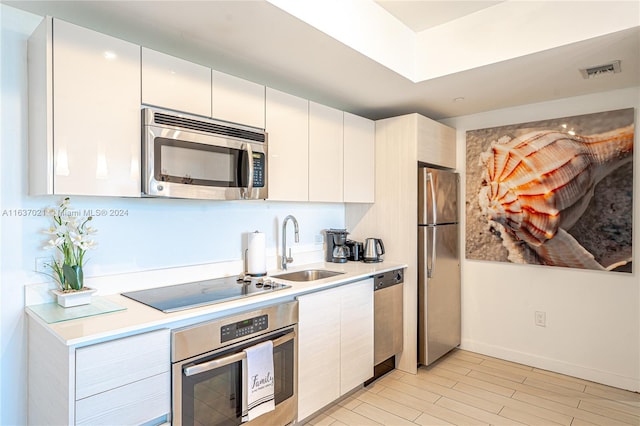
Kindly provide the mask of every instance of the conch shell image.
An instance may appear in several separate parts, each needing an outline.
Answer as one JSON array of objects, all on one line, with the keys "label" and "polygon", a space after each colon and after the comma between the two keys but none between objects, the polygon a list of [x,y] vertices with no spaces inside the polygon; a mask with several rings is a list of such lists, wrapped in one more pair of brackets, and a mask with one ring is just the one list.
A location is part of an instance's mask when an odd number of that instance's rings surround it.
[{"label": "conch shell image", "polygon": [[478,203],[482,213],[491,226],[497,229],[511,261],[523,261],[518,252],[524,248],[533,250],[543,264],[557,266],[603,270],[614,269],[632,258],[604,266],[568,232],[584,214],[593,198],[596,185],[605,177],[633,159],[634,125],[629,125],[599,134],[579,135],[557,130],[535,130],[514,138],[505,136],[493,141],[485,152],[480,154],[481,186],[478,195]]}]

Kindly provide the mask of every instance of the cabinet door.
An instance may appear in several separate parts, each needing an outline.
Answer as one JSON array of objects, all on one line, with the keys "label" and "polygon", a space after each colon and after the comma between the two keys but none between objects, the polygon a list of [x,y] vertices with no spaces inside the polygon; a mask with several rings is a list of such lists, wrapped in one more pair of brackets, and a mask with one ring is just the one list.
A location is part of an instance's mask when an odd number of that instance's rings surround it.
[{"label": "cabinet door", "polygon": [[302,420],[337,399],[340,395],[340,288],[309,294],[298,297],[299,304],[298,341],[298,420]]},{"label": "cabinet door", "polygon": [[211,117],[211,69],[207,67],[142,47],[142,103],[145,104]]},{"label": "cabinet door", "polygon": [[343,202],[343,112],[333,108],[312,102],[310,102],[309,119],[309,200],[321,202]]},{"label": "cabinet door", "polygon": [[374,121],[345,112],[344,117],[344,202],[374,203],[375,197],[375,125]]},{"label": "cabinet door", "polygon": [[168,329],[156,331],[119,339],[80,348],[76,350],[76,399],[81,399],[149,377],[170,371],[170,334]]},{"label": "cabinet door", "polygon": [[372,278],[341,287],[341,321],[340,344],[340,394],[343,395],[361,384],[373,376],[374,346],[374,325],[373,280]]},{"label": "cabinet door", "polygon": [[160,424],[166,422],[171,411],[171,398],[170,387],[171,379],[169,371],[161,374],[106,391],[102,393],[80,400],[76,402],[76,425],[123,425]]},{"label": "cabinet door", "polygon": [[269,184],[269,199],[281,201],[308,201],[308,174],[309,104],[307,100],[272,89],[266,88],[266,130],[268,134],[269,154],[268,180]]},{"label": "cabinet door", "polygon": [[130,43],[58,20],[54,20],[53,45],[54,179],[54,192],[58,194],[81,195],[140,196],[141,181],[140,168],[140,47]]},{"label": "cabinet door", "polygon": [[418,161],[450,168],[456,168],[456,130],[431,119],[418,115],[417,128],[417,149]]},{"label": "cabinet door", "polygon": [[265,127],[265,87],[261,85],[230,75],[213,70],[212,75],[212,117],[218,119],[264,129]]}]

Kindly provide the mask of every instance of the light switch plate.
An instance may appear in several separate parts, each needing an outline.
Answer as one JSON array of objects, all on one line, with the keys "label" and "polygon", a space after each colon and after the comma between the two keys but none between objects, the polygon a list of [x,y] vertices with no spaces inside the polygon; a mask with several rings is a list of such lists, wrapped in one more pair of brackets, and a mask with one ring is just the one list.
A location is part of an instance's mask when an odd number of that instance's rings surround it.
[{"label": "light switch plate", "polygon": [[49,267],[48,269],[47,265],[51,262],[51,258],[49,257],[39,257],[35,258],[35,272],[43,273],[47,273],[51,272]]}]

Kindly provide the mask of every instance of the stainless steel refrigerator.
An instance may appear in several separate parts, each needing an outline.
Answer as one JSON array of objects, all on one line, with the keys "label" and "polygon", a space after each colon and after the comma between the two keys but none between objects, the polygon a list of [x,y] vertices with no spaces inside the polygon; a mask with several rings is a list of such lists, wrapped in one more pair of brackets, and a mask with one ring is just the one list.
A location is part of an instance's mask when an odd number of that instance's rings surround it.
[{"label": "stainless steel refrigerator", "polygon": [[460,260],[458,234],[458,197],[459,175],[451,171],[421,167],[418,174],[419,178],[418,253],[418,360],[420,364],[429,365],[460,344],[461,334],[460,281]]}]

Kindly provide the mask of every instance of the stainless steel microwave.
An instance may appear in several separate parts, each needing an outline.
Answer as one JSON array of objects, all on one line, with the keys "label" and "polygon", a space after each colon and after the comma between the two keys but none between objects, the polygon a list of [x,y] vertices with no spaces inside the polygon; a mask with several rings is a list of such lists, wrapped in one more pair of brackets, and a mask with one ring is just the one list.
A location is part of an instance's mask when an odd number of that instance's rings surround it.
[{"label": "stainless steel microwave", "polygon": [[212,119],[153,108],[143,108],[142,175],[142,191],[145,196],[221,200],[264,199],[268,198],[267,172],[267,160],[268,148],[266,132],[260,129]]}]

